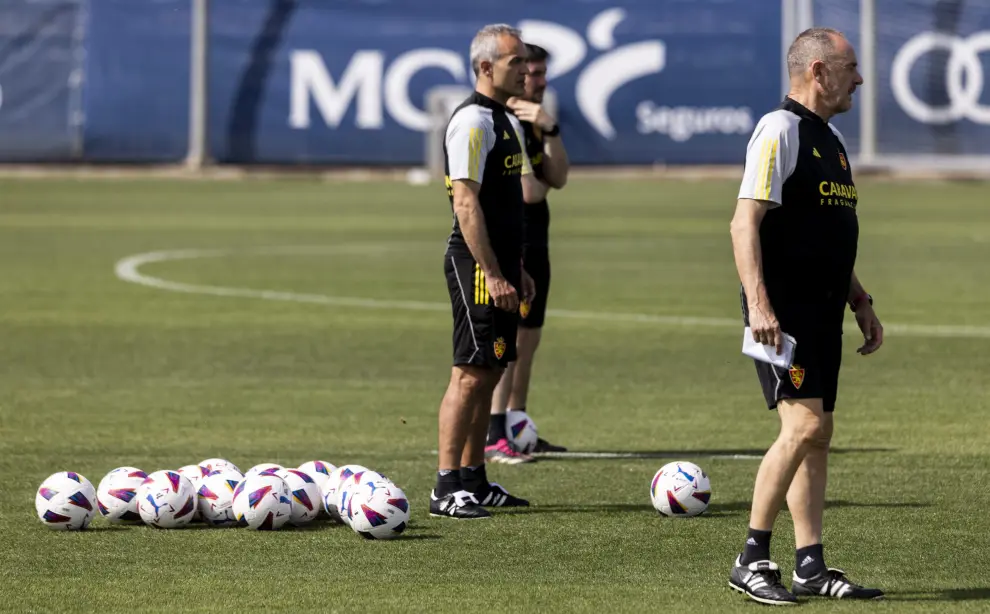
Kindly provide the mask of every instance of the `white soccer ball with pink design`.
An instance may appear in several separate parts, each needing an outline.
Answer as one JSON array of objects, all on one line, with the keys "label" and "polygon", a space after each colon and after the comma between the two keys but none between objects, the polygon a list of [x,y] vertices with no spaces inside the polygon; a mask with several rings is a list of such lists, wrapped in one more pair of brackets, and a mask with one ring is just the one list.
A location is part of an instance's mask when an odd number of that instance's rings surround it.
[{"label": "white soccer ball with pink design", "polygon": [[305,472],[298,469],[282,469],[273,473],[283,479],[289,487],[292,502],[291,509],[290,523],[296,526],[301,526],[313,521],[320,513],[322,509],[322,501],[319,487],[313,478]]},{"label": "white soccer ball with pink design", "polygon": [[661,515],[687,517],[696,516],[704,512],[708,507],[711,495],[711,486],[709,477],[697,464],[684,461],[677,461],[666,464],[655,474],[650,487],[650,495],[653,506]]},{"label": "white soccer ball with pink design", "polygon": [[321,493],[321,500],[325,490],[326,485],[332,472],[338,468],[331,463],[319,460],[315,460],[304,463],[298,467],[299,470],[305,472],[315,481],[319,488]]},{"label": "white soccer ball with pink design", "polygon": [[58,472],[45,479],[37,491],[35,503],[38,517],[45,526],[54,530],[82,530],[88,527],[96,512],[96,490],[87,478],[78,473],[72,472]]},{"label": "white soccer ball with pink design", "polygon": [[506,413],[506,437],[509,443],[518,451],[524,454],[529,454],[533,452],[537,444],[538,438],[538,432],[535,423],[529,415],[525,411],[511,410]]},{"label": "white soccer ball with pink design", "polygon": [[172,529],[184,527],[192,521],[196,510],[197,498],[196,490],[190,479],[173,470],[160,470],[149,475],[137,490],[138,511],[143,521],[148,525],[164,529]]},{"label": "white soccer ball with pink design", "polygon": [[197,502],[198,512],[203,521],[212,526],[219,527],[234,526],[237,522],[233,509],[233,499],[235,490],[243,479],[240,473],[233,469],[220,469],[213,472],[201,480],[197,494],[198,504]]},{"label": "white soccer ball with pink design", "polygon": [[101,514],[112,524],[133,523],[140,523],[141,519],[138,508],[137,490],[148,476],[145,472],[135,467],[123,466],[114,469],[107,473],[100,482],[97,488],[97,504]]},{"label": "white soccer ball with pink design", "polygon": [[349,524],[354,531],[366,539],[392,539],[397,537],[406,529],[409,518],[409,502],[404,492],[392,482],[385,480],[374,480],[350,487],[349,514]]},{"label": "white soccer ball with pink design", "polygon": [[233,500],[233,510],[238,523],[257,530],[278,530],[291,518],[292,505],[290,488],[283,479],[273,473],[259,473],[245,478],[235,489]]}]

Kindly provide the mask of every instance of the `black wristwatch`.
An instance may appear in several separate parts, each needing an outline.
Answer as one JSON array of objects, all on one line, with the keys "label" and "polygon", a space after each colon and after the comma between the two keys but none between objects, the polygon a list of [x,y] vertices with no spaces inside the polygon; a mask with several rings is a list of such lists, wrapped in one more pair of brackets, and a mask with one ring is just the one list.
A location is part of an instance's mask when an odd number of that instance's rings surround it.
[{"label": "black wristwatch", "polygon": [[560,127],[558,122],[550,131],[545,131],[544,134],[546,136],[551,136],[551,137],[559,135],[560,131]]}]

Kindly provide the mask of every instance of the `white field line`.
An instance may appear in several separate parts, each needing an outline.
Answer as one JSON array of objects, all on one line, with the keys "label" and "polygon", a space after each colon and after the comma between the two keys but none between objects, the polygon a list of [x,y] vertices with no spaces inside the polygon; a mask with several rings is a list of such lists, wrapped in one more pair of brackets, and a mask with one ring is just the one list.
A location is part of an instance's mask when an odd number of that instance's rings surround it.
[{"label": "white field line", "polygon": [[[570,451],[566,452],[553,452],[536,454],[537,459],[549,458],[564,459],[601,459],[605,460],[646,459],[668,458],[674,460],[679,459],[701,458],[739,460],[762,460],[763,455],[705,453],[701,454],[690,451],[679,452],[675,451],[665,452],[591,452]],[[431,454],[436,457],[437,451],[432,449]]]},{"label": "white field line", "polygon": [[[367,298],[338,296],[175,282],[142,273],[139,269],[144,265],[171,261],[226,257],[234,255],[291,255],[382,252],[398,250],[406,244],[393,243],[332,246],[299,246],[238,249],[189,249],[148,252],[125,257],[115,264],[115,275],[126,282],[168,291],[191,294],[244,298],[338,306],[382,309],[449,312],[450,304],[407,300],[386,300]],[[742,329],[741,319],[586,311],[559,309],[547,309],[550,317],[611,322],[630,322],[662,326]],[[990,338],[990,326],[969,326],[884,323],[884,333],[902,336],[944,338]],[[847,324],[847,329],[855,332],[855,322]]]}]

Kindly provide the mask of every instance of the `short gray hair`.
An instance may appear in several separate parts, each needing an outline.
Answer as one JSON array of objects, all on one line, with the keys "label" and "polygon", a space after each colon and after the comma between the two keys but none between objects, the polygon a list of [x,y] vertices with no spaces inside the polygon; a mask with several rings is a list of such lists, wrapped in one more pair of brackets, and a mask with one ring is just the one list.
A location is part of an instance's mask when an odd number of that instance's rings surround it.
[{"label": "short gray hair", "polygon": [[495,62],[499,58],[498,45],[498,36],[505,34],[521,39],[522,35],[520,30],[504,23],[486,25],[476,34],[470,46],[470,60],[475,76],[479,75],[481,61]]},{"label": "short gray hair", "polygon": [[843,37],[842,33],[832,28],[819,27],[807,29],[799,34],[789,47],[787,55],[788,74],[794,76],[803,73],[813,61],[818,60],[829,64],[836,47],[836,38]]}]

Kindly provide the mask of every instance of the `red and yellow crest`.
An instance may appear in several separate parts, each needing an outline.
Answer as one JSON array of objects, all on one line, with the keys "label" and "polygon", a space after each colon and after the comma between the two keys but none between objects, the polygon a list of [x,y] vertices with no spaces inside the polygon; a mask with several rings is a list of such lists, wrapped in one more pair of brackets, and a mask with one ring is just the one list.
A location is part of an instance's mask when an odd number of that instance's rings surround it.
[{"label": "red and yellow crest", "polygon": [[505,352],[506,348],[506,343],[503,337],[498,337],[494,343],[494,352],[497,359],[501,359]]},{"label": "red and yellow crest", "polygon": [[793,384],[796,389],[800,389],[802,385],[805,378],[805,370],[798,365],[794,364],[789,371],[790,378]]},{"label": "red and yellow crest", "polygon": [[839,151],[838,155],[841,166],[843,170],[847,170],[848,168],[847,161],[843,153]]},{"label": "red and yellow crest", "polygon": [[524,319],[530,314],[531,307],[528,301],[524,300],[520,302],[519,309],[520,316]]}]

